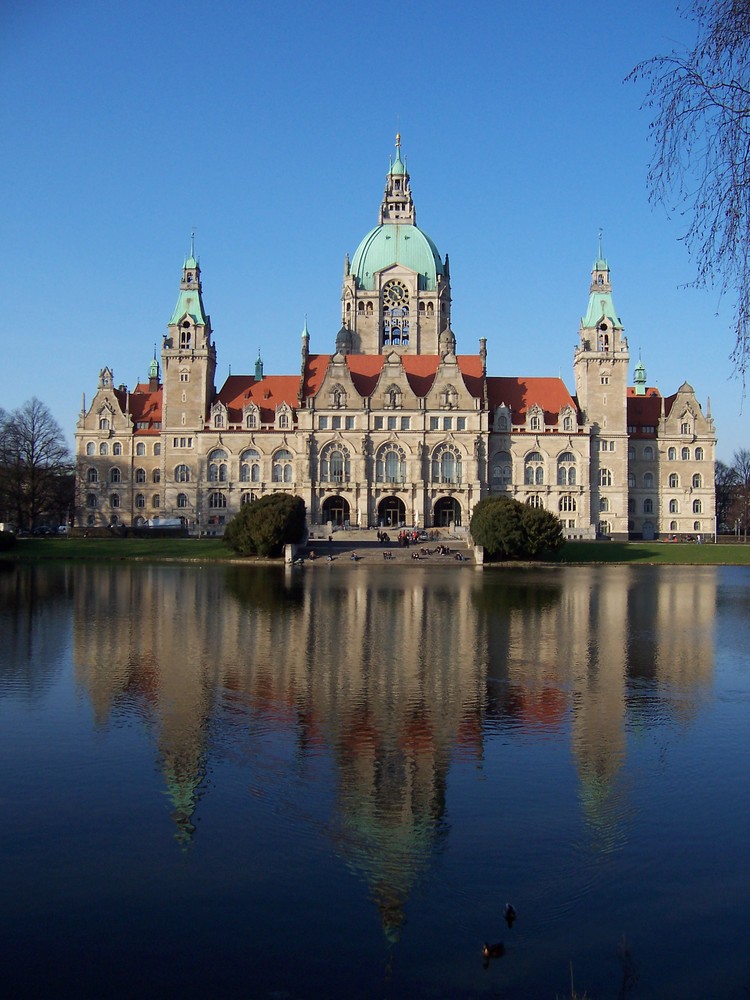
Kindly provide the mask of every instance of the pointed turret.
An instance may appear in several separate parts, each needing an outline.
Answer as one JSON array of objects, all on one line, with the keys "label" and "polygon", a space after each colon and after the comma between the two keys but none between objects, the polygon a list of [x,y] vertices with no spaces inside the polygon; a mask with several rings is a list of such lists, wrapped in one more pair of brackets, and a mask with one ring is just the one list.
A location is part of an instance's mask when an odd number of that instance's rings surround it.
[{"label": "pointed turret", "polygon": [[645,367],[639,356],[639,360],[634,371],[634,378],[635,394],[638,396],[644,396],[646,392],[646,387],[647,375]]},{"label": "pointed turret", "polygon": [[379,219],[379,224],[400,223],[416,225],[416,214],[410,188],[410,178],[400,154],[401,136],[396,134],[396,152],[395,159],[391,162],[386,181],[386,186],[383,201],[380,208]]},{"label": "pointed turret", "polygon": [[209,406],[215,391],[216,350],[212,340],[211,322],[203,304],[200,263],[195,256],[194,234],[191,238],[190,254],[184,259],[177,302],[170,319],[162,350],[162,371],[165,391],[163,427],[201,428],[207,418]]},{"label": "pointed turret", "polygon": [[257,383],[263,380],[263,371],[264,367],[260,352],[259,350],[257,359],[255,363],[255,379]]},{"label": "pointed turret", "polygon": [[156,356],[156,351],[154,348],[154,355],[149,367],[149,391],[153,392],[158,391],[160,379],[160,372],[159,363]]}]

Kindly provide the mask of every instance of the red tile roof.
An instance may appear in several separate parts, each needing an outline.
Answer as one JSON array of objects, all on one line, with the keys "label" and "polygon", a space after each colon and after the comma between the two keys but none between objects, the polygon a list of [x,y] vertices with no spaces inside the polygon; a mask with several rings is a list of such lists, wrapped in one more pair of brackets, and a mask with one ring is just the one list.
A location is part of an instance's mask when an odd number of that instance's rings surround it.
[{"label": "red tile roof", "polygon": [[240,423],[242,419],[243,407],[251,402],[260,408],[261,422],[270,423],[274,421],[276,409],[281,403],[286,403],[295,410],[298,405],[299,376],[269,375],[257,382],[254,377],[247,375],[230,375],[219,392],[216,398],[227,406],[229,423]]},{"label": "red tile roof", "polygon": [[489,406],[491,412],[503,403],[511,408],[513,424],[525,423],[527,410],[535,404],[543,408],[545,424],[556,424],[561,409],[566,406],[571,406],[577,413],[577,406],[562,380],[558,378],[548,377],[487,377],[487,385]]},{"label": "red tile roof", "polygon": [[[375,389],[386,359],[385,354],[373,355],[346,355],[346,361],[355,387],[362,397],[370,397]],[[402,355],[401,360],[410,386],[417,396],[423,397],[430,391],[441,359],[438,355]],[[457,362],[468,391],[475,397],[482,397],[482,358],[478,355],[458,355]],[[322,384],[332,355],[309,355],[304,377],[304,396],[316,395]]]},{"label": "red tile roof", "polygon": [[[159,432],[162,420],[163,388],[151,391],[148,383],[138,383],[132,392],[127,394],[127,403],[133,423],[136,428],[136,433]],[[122,397],[121,405],[125,406],[125,394],[118,391],[118,398]],[[138,423],[148,423],[148,428],[137,428]]]},{"label": "red tile roof", "polygon": [[[661,416],[662,398],[657,388],[647,388],[644,395],[636,395],[634,387],[627,387],[627,426],[636,429],[630,433],[654,436]],[[670,397],[669,408],[674,397]],[[643,430],[643,428],[655,428],[652,430]]]}]

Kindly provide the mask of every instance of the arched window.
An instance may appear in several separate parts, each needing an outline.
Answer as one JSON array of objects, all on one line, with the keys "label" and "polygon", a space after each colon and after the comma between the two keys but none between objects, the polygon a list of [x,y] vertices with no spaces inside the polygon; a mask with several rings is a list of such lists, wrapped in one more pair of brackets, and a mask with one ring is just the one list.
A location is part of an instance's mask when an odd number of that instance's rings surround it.
[{"label": "arched window", "polygon": [[509,423],[508,418],[504,413],[497,418],[497,429],[500,431],[507,432],[509,428]]},{"label": "arched window", "polygon": [[152,478],[152,482],[156,484],[160,483],[161,479],[161,473],[159,468],[153,469]]},{"label": "arched window", "polygon": [[214,449],[209,455],[208,478],[210,482],[227,481],[228,475],[226,460],[227,460],[227,453],[222,449]]},{"label": "arched window", "polygon": [[214,428],[224,428],[224,415],[221,411],[214,414],[214,419],[213,424]]},{"label": "arched window", "polygon": [[120,442],[115,442],[113,446],[113,455],[118,456],[122,456],[122,446]]},{"label": "arched window", "polygon": [[320,481],[340,483],[350,481],[350,457],[347,450],[338,445],[329,445],[322,451],[320,465]]},{"label": "arched window", "polygon": [[575,497],[568,495],[560,497],[559,506],[559,510],[562,512],[575,512],[577,509],[576,501]]},{"label": "arched window", "polygon": [[563,431],[571,431],[573,428],[573,421],[571,415],[566,415],[563,419]]},{"label": "arched window", "polygon": [[110,506],[114,508],[119,508],[121,501],[119,494],[112,494],[110,498]]},{"label": "arched window", "polygon": [[278,414],[278,427],[281,429],[289,429],[289,414],[285,411]]},{"label": "arched window", "polygon": [[145,505],[145,496],[141,493],[137,493],[135,499],[135,504],[136,508],[143,508]]},{"label": "arched window", "polygon": [[190,349],[192,341],[189,321],[185,320],[182,324],[180,331],[180,349]]},{"label": "arched window", "polygon": [[643,478],[643,484],[644,488],[653,488],[654,481],[654,477],[652,472],[645,472]]},{"label": "arched window", "polygon": [[160,495],[155,493],[152,497],[152,507],[157,509],[160,505]]},{"label": "arched window", "polygon": [[676,531],[677,529],[677,522],[673,520],[673,521],[670,522],[669,530],[672,531]]},{"label": "arched window", "polygon": [[510,454],[506,452],[500,452],[494,456],[491,462],[492,486],[506,486],[511,484],[512,480],[512,460]]},{"label": "arched window", "polygon": [[601,497],[599,503],[599,512],[608,512],[610,508],[609,501],[608,497]]},{"label": "arched window", "polygon": [[248,449],[241,454],[240,459],[240,482],[260,482],[260,455],[258,451],[254,449]]},{"label": "arched window", "polygon": [[524,474],[524,483],[527,485],[543,485],[544,481],[544,460],[542,454],[537,451],[528,454],[525,459]]},{"label": "arched window", "polygon": [[97,498],[95,494],[89,493],[87,496],[87,507],[92,508],[97,508]]},{"label": "arched window", "polygon": [[643,458],[648,461],[653,460],[654,455],[653,448],[650,444],[644,447]]},{"label": "arched window", "polygon": [[704,458],[704,452],[702,447],[696,447],[695,452],[695,461],[702,461]]},{"label": "arched window", "polygon": [[186,483],[190,481],[190,470],[188,466],[184,464],[180,464],[175,469],[175,481],[178,483]]},{"label": "arched window", "polygon": [[87,472],[87,483],[98,483],[99,479],[98,472],[96,468],[89,468]]},{"label": "arched window", "polygon": [[701,524],[699,521],[695,521],[693,525],[693,530],[696,531],[700,531],[701,529]]},{"label": "arched window", "polygon": [[214,492],[210,493],[208,503],[209,509],[225,509],[227,506],[227,500],[226,495],[215,490]]},{"label": "arched window", "polygon": [[525,502],[530,507],[539,509],[543,507],[542,500],[538,493],[527,498]]},{"label": "arched window", "polygon": [[681,457],[683,461],[690,461],[690,449],[687,447],[683,447],[681,451]]},{"label": "arched window", "polygon": [[138,442],[136,448],[136,456],[146,456],[146,447],[144,442]]},{"label": "arched window", "polygon": [[669,474],[668,482],[669,488],[673,489],[679,487],[679,476],[675,473]]},{"label": "arched window", "polygon": [[432,467],[432,478],[433,482],[449,484],[457,484],[461,482],[462,464],[460,453],[454,448],[447,446],[441,446],[433,452]]},{"label": "arched window", "polygon": [[628,475],[627,480],[629,488],[635,488],[636,484],[636,479],[635,474],[631,472]]},{"label": "arched window", "polygon": [[653,514],[653,501],[650,497],[643,500],[643,514]]},{"label": "arched window", "polygon": [[291,483],[293,480],[293,468],[292,464],[293,458],[292,454],[288,450],[282,449],[275,454],[273,459],[272,472],[272,482],[278,482]]},{"label": "arched window", "polygon": [[187,495],[183,493],[179,493],[177,497],[177,506],[179,509],[183,509],[187,508],[188,504],[188,499]]},{"label": "arched window", "polygon": [[121,483],[121,473],[120,469],[115,467],[110,470],[110,483]]},{"label": "arched window", "polygon": [[675,461],[677,456],[677,452],[675,447],[670,447],[668,450],[668,461]]},{"label": "arched window", "polygon": [[530,430],[535,431],[539,431],[541,428],[541,421],[539,416],[535,414],[536,415],[532,415],[529,422]]},{"label": "arched window", "polygon": [[253,409],[246,414],[245,424],[248,429],[255,429],[257,425],[257,418],[256,413]]},{"label": "arched window", "polygon": [[161,444],[158,442],[154,444],[153,449],[153,454],[156,458],[157,457],[161,455]]},{"label": "arched window", "polygon": [[249,491],[243,491],[241,495],[241,506],[252,502],[256,499],[256,495]]},{"label": "arched window", "polygon": [[679,513],[679,505],[677,499],[671,499],[669,502],[669,513]]},{"label": "arched window", "polygon": [[576,480],[575,455],[569,451],[565,451],[558,457],[557,480],[558,485],[576,485]]},{"label": "arched window", "polygon": [[95,455],[96,451],[96,447],[94,442],[88,442],[86,446],[86,455],[91,456]]},{"label": "arched window", "polygon": [[405,454],[401,449],[392,445],[388,445],[378,453],[376,465],[376,481],[396,483],[405,482],[406,476],[406,469]]},{"label": "arched window", "polygon": [[702,477],[700,473],[695,473],[692,478],[692,486],[697,489],[702,488]]},{"label": "arched window", "polygon": [[106,442],[101,442],[99,448],[99,454],[102,456],[106,456],[108,453],[108,446]]},{"label": "arched window", "polygon": [[693,501],[693,514],[702,514],[702,502],[699,498]]},{"label": "arched window", "polygon": [[135,483],[141,484],[146,482],[146,472],[144,468],[137,468],[135,471]]},{"label": "arched window", "polygon": [[110,426],[110,422],[108,417],[100,417],[99,422],[99,430],[108,430]]},{"label": "arched window", "polygon": [[601,468],[599,471],[599,485],[607,487],[612,485],[612,475],[610,470],[606,468]]}]

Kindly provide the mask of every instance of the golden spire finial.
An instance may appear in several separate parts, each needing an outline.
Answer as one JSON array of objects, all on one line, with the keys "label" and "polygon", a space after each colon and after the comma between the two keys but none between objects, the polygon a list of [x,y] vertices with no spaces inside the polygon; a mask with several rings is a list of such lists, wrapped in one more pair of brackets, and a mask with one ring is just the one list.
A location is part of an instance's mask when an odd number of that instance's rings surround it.
[{"label": "golden spire finial", "polygon": [[400,133],[396,133],[396,140],[395,144],[397,148],[400,148],[401,142],[401,137]]}]

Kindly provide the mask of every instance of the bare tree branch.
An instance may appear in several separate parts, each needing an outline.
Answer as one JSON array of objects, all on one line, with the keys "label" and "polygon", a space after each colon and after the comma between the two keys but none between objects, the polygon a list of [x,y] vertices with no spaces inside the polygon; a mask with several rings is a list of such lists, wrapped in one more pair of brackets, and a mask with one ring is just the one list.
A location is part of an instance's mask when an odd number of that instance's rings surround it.
[{"label": "bare tree branch", "polygon": [[648,176],[651,199],[685,218],[687,227],[682,237],[697,268],[696,287],[716,287],[735,302],[735,344],[730,356],[743,382],[750,366],[750,0],[692,0],[681,13],[697,23],[697,38],[692,50],[656,56],[637,65],[627,79],[649,83],[644,106],[654,114],[649,130],[653,151]]}]

